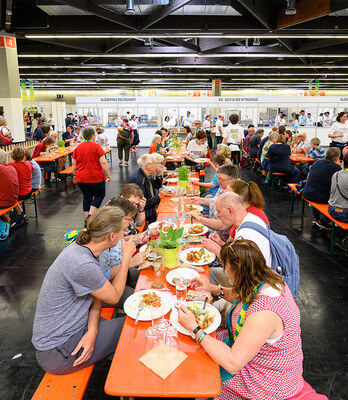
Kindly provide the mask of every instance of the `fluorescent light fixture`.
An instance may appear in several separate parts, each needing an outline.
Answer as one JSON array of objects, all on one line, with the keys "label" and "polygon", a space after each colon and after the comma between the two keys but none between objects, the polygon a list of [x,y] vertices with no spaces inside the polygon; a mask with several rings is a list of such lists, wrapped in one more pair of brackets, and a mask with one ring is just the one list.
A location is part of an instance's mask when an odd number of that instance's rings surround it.
[{"label": "fluorescent light fixture", "polygon": [[133,39],[131,38],[145,39],[151,37],[160,39],[171,38],[216,38],[239,39],[307,39],[348,39],[348,34],[338,34],[334,33],[330,34],[261,34],[254,35],[246,34],[224,34],[220,33],[212,34],[211,33],[207,34],[201,32],[197,32],[181,34],[176,34],[170,33],[166,34],[153,32],[146,35],[142,33],[138,34],[101,34],[95,35],[88,34],[84,35],[78,34],[74,35],[70,34],[69,35],[51,34],[26,34],[25,37],[29,39],[107,39]]},{"label": "fluorescent light fixture", "polygon": [[[133,69],[151,69],[152,71],[155,69],[167,69],[171,68],[176,69],[220,69],[224,70],[233,69],[273,69],[271,70],[280,69],[306,69],[310,68],[317,69],[348,69],[348,65],[341,66],[327,65],[312,65],[296,65],[292,66],[288,65],[287,66],[281,65],[277,66],[273,65],[265,66],[253,65],[255,66],[249,65],[238,66],[232,65],[194,65],[196,64],[184,65],[173,64],[171,65],[156,66],[150,65],[130,65],[126,68]],[[35,66],[19,66],[20,69],[59,69],[63,68],[68,69],[95,69],[99,68],[104,69],[123,69],[123,67],[119,65],[112,65],[112,66],[103,64],[83,65],[78,65],[66,65],[54,66],[50,65],[42,66],[43,65]],[[318,74],[316,71],[312,74]]]},{"label": "fluorescent light fixture", "polygon": [[[120,54],[116,53],[117,54],[46,54],[18,54],[18,58],[91,58],[91,56],[94,58],[154,58],[158,57],[165,58],[217,58],[215,57],[224,58],[232,57],[235,58],[298,58],[348,58],[348,54],[302,54],[298,55],[294,54],[266,54],[258,53],[260,54],[250,53],[223,53],[205,54],[185,53],[181,54],[161,53],[142,53],[138,54],[134,53],[124,54]],[[224,66],[220,66],[220,68],[224,68]]]},{"label": "fluorescent light fixture", "polygon": [[56,81],[78,81],[78,83],[98,80],[99,81],[123,81],[127,82],[134,81],[152,81],[150,80],[161,81],[161,80],[165,81],[169,80],[174,81],[210,81],[210,79],[206,78],[163,78],[147,77],[139,78],[141,77],[131,78],[101,78],[103,77],[93,78],[89,77],[88,79],[70,78],[33,78],[29,79],[29,78],[26,80],[45,81],[51,80]]}]

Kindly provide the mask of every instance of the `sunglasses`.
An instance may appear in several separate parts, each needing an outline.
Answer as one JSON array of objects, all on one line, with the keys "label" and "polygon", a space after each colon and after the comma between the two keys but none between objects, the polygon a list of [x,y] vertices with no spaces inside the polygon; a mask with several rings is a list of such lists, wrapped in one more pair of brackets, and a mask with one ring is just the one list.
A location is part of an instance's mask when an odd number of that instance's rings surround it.
[{"label": "sunglasses", "polygon": [[231,250],[232,254],[233,252],[234,260],[232,261],[236,261],[240,259],[239,258],[234,249],[233,248],[234,244],[238,241],[244,239],[240,236],[236,238],[229,244],[228,248]]}]

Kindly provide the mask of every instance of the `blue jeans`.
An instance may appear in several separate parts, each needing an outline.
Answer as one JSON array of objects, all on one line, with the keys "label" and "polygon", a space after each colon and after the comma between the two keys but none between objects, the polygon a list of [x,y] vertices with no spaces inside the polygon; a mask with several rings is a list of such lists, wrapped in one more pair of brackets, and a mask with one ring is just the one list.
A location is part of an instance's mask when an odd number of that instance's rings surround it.
[{"label": "blue jeans", "polygon": [[329,205],[328,208],[329,213],[332,217],[338,221],[345,223],[348,223],[348,209],[344,209],[343,211],[339,212],[334,210],[336,209],[334,208]]}]

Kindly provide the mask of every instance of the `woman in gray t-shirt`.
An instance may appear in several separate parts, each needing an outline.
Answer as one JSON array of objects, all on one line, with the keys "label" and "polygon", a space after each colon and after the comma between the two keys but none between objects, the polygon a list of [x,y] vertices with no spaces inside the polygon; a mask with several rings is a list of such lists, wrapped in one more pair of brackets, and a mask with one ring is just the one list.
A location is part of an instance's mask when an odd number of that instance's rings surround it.
[{"label": "woman in gray t-shirt", "polygon": [[36,355],[38,362],[43,369],[54,374],[67,374],[86,367],[101,359],[112,356],[115,350],[125,318],[120,318],[109,320],[100,319],[101,305],[103,301],[109,304],[117,304],[125,287],[130,259],[135,251],[135,245],[128,241],[127,246],[123,246],[123,256],[119,272],[114,280],[110,282],[105,278],[98,263],[97,257],[106,249],[114,246],[122,237],[123,213],[118,207],[104,207],[97,210],[88,220],[86,230],[80,231],[77,240],[62,251],[48,270],[44,279],[40,292],[34,321],[32,342],[36,350]]},{"label": "woman in gray t-shirt", "polygon": [[328,210],[331,216],[337,220],[341,222],[348,223],[348,153],[347,151],[343,158],[344,168],[336,173],[332,176],[329,202]]}]

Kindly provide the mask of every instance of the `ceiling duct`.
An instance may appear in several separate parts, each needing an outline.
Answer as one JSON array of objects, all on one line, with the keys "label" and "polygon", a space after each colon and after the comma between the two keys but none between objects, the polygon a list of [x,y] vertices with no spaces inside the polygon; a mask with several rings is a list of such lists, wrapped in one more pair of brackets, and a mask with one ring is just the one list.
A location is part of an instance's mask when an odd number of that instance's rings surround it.
[{"label": "ceiling duct", "polygon": [[126,0],[126,10],[125,14],[128,15],[134,15],[135,13],[134,4],[134,0]]},{"label": "ceiling duct", "polygon": [[295,15],[296,13],[296,0],[287,0],[287,8],[285,10],[285,14],[288,15]]}]

